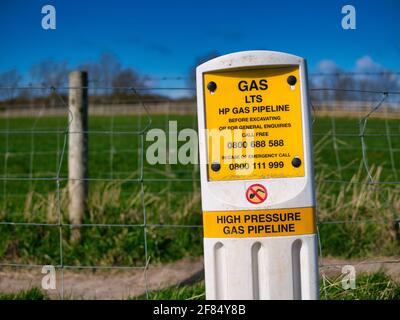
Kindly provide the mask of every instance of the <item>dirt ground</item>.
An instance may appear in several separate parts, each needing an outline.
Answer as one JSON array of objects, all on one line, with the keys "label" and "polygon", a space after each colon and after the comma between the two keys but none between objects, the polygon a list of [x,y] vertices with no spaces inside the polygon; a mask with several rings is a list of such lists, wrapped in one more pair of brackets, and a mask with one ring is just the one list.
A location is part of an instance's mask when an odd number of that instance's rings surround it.
[{"label": "dirt ground", "polygon": [[363,273],[371,273],[381,271],[383,271],[395,281],[400,283],[400,257],[395,256],[393,257],[377,257],[365,259],[354,259],[348,260],[336,258],[328,257],[319,262],[321,267],[320,268],[320,274],[328,276],[335,276],[340,275],[342,270],[343,266],[347,265],[351,265],[355,267],[356,274]]},{"label": "dirt ground", "polygon": [[[63,282],[65,299],[125,299],[146,293],[146,277],[147,279],[147,290],[156,290],[181,284],[189,284],[204,278],[203,261],[202,257],[194,259],[185,259],[172,263],[161,265],[150,265],[146,275],[143,270],[132,269],[120,270],[69,270],[63,270],[63,278],[61,270],[56,271],[57,278],[55,290],[47,290],[47,294],[54,299],[60,298],[61,287]],[[353,265],[357,273],[372,272],[383,270],[396,281],[400,282],[400,257],[381,257],[365,260],[346,260],[334,258],[324,258],[320,270],[321,274],[328,276],[340,275],[343,265]],[[41,288],[43,275],[39,267],[29,268],[1,267],[0,272],[0,293],[11,293],[35,287]],[[385,264],[379,261],[390,261]]]},{"label": "dirt ground", "polygon": [[[56,290],[47,289],[47,294],[52,298],[56,299],[60,298],[63,285],[64,299],[125,299],[146,293],[146,281],[147,283],[147,290],[156,290],[180,284],[191,283],[204,277],[203,268],[203,261],[201,257],[194,259],[185,259],[172,263],[161,265],[150,265],[145,275],[144,269],[131,269],[115,270],[103,269],[91,270],[83,269],[65,269],[62,271],[56,268]],[[41,267],[30,268],[0,267],[0,293],[14,293],[34,287],[42,288],[42,280],[45,275],[41,273],[42,269]]]}]

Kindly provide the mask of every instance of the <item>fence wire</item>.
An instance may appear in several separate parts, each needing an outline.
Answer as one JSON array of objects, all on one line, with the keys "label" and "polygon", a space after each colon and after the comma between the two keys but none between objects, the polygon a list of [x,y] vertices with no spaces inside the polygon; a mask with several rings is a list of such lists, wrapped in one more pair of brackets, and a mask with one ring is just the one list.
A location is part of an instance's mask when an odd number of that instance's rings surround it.
[{"label": "fence wire", "polygon": [[[105,188],[100,197],[107,197],[107,187],[114,183],[119,189],[124,184],[138,185],[136,198],[130,198],[131,202],[140,207],[142,221],[128,222],[106,221],[97,223],[93,220],[76,225],[65,221],[65,187],[69,180],[65,166],[69,135],[84,132],[70,132],[68,122],[62,120],[62,113],[66,119],[70,112],[65,93],[71,87],[0,87],[3,94],[0,106],[0,138],[3,146],[0,150],[0,157],[3,161],[3,173],[0,177],[2,184],[2,208],[0,226],[51,228],[58,230],[58,262],[52,265],[61,273],[60,299],[65,299],[64,271],[81,269],[138,270],[143,272],[145,297],[149,298],[151,289],[148,271],[153,258],[149,246],[150,241],[153,252],[157,237],[153,234],[153,229],[174,229],[202,230],[202,223],[184,223],[196,221],[183,217],[176,224],[162,216],[153,218],[158,214],[152,204],[165,205],[161,209],[167,208],[170,215],[182,209],[174,202],[174,194],[181,198],[190,193],[194,195],[188,201],[199,203],[199,165],[177,167],[168,163],[161,168],[145,166],[146,135],[152,127],[161,128],[170,135],[175,133],[169,129],[169,121],[173,121],[178,113],[174,105],[180,101],[148,100],[154,104],[162,104],[153,115],[143,96],[143,92],[155,92],[188,91],[194,95],[194,88],[186,87],[88,87],[92,92],[97,104],[109,106],[111,110],[122,109],[122,116],[117,112],[90,115],[90,119],[100,119],[100,126],[90,127],[86,133],[101,137],[95,142],[100,145],[89,151],[91,157],[100,157],[105,166],[89,167],[90,172],[96,171],[85,180]],[[400,133],[400,126],[390,119],[398,119],[400,107],[397,99],[385,105],[389,98],[399,96],[400,92],[394,91],[359,90],[323,87],[310,89],[313,108],[313,126],[317,125],[322,117],[329,119],[320,126],[322,133],[314,130],[313,134],[320,152],[333,151],[333,170],[323,166],[317,167],[317,184],[328,185],[333,193],[345,192],[350,184],[360,186],[360,192],[374,188],[378,192],[386,192],[384,188],[392,186],[395,191],[394,197],[379,205],[393,211],[392,217],[348,217],[332,219],[318,209],[317,224],[319,255],[319,267],[325,284],[325,269],[341,267],[344,263],[330,263],[323,254],[324,226],[365,224],[380,225],[399,224],[400,217],[397,205],[398,196],[400,147],[396,140]],[[138,249],[141,262],[134,261],[129,264],[83,264],[66,261],[66,250],[72,251],[65,236],[72,227],[86,228],[137,229],[143,230],[141,245],[131,251]],[[29,217],[36,215],[35,205],[25,205],[25,209],[9,211],[10,199],[17,203],[33,201],[29,199],[41,183],[47,188],[48,184],[55,184],[55,197],[51,208],[45,208],[48,212],[55,210],[56,216],[50,221],[29,221]],[[366,94],[369,98],[361,101],[364,108],[349,110],[346,99],[342,101],[343,107],[338,109],[327,106],[335,93]],[[32,123],[28,129],[18,124],[20,118],[22,124],[26,121],[19,109],[15,96],[20,90],[33,90],[29,100]],[[9,262],[4,254],[0,267],[27,268],[42,268],[44,264],[28,262],[36,261],[34,256],[22,262],[18,258]],[[372,152],[381,157],[380,152],[389,152],[389,167],[383,169],[387,175],[384,179],[378,175],[376,166],[369,156]],[[339,130],[338,116],[347,117],[347,110],[359,117],[358,128],[344,128],[345,133]],[[190,106],[182,112],[182,124],[193,128],[197,127],[194,102],[184,102]],[[389,257],[363,260],[360,264],[385,264],[400,263],[400,259]],[[53,97],[52,103],[59,104],[52,115],[45,102],[37,108],[40,97],[46,96],[46,92]],[[345,161],[342,155],[361,150],[361,164]],[[40,137],[54,136],[56,140],[55,149],[45,150]],[[108,91],[112,92],[121,91],[130,93],[134,103],[119,100],[117,95],[103,94]],[[49,167],[55,167],[54,171],[35,172],[35,161],[38,157]],[[369,121],[376,116],[383,119],[384,128],[369,128]],[[368,146],[368,138],[387,142],[388,148]],[[8,187],[15,182],[18,189],[21,184],[29,184],[25,192],[9,192]],[[12,164],[14,158],[28,163],[28,174],[19,173],[21,164]],[[41,121],[49,115],[53,116],[48,121],[58,124],[50,128],[43,127]],[[360,146],[348,146],[344,138],[359,139]],[[161,77],[157,80],[188,80],[184,77]],[[132,196],[132,189],[118,191],[121,195]],[[189,187],[178,190],[177,183],[188,183]],[[326,176],[319,175],[318,169],[332,171]],[[132,117],[123,125],[118,123],[124,117]],[[129,204],[122,210],[124,214],[130,214]],[[152,185],[162,185],[157,190],[149,191]],[[166,197],[158,203],[156,198],[160,194]],[[36,244],[27,242],[25,251]],[[136,116],[136,127],[132,127],[131,120]],[[23,219],[27,221],[14,221],[13,215]],[[187,210],[193,215],[194,205]],[[53,164],[47,162],[54,155]],[[19,151],[17,144],[24,144]],[[313,94],[323,95],[316,99]],[[202,239],[200,235],[197,240],[201,244]],[[371,94],[379,96],[371,99]],[[10,248],[2,248],[6,252]]]}]

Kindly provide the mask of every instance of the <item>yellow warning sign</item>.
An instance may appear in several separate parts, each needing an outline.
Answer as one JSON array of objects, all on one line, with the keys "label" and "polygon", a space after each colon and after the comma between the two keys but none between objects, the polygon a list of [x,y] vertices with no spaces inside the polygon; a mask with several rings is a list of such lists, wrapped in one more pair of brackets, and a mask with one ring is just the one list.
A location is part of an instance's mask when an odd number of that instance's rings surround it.
[{"label": "yellow warning sign", "polygon": [[265,68],[255,69],[204,73],[205,123],[208,135],[208,180],[213,181],[297,177],[304,176],[304,164],[302,128],[301,94],[299,68],[295,67]]},{"label": "yellow warning sign", "polygon": [[248,211],[213,211],[203,212],[204,238],[237,238],[260,237],[285,236],[311,234],[316,232],[314,209],[312,206],[305,208],[277,209]]}]

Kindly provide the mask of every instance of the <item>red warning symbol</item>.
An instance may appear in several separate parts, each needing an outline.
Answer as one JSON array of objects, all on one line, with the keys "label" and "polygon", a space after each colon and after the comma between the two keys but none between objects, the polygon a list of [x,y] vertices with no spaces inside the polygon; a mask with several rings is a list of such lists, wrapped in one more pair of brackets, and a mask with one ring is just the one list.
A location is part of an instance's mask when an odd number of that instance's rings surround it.
[{"label": "red warning symbol", "polygon": [[254,184],[250,186],[249,186],[246,192],[246,197],[249,202],[253,204],[258,204],[262,203],[266,200],[268,195],[266,189],[263,185],[259,184]]}]

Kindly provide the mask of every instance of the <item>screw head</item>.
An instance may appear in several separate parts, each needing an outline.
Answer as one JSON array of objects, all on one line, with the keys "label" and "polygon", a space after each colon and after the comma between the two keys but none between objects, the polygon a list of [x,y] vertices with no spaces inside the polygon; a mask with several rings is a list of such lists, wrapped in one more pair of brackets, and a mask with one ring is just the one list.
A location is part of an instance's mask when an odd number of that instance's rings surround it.
[{"label": "screw head", "polygon": [[287,83],[292,86],[296,84],[297,80],[297,78],[295,76],[291,75],[287,78]]},{"label": "screw head", "polygon": [[210,92],[214,92],[216,90],[217,86],[217,84],[213,81],[212,81],[207,84],[207,88]]},{"label": "screw head", "polygon": [[292,162],[291,162],[293,167],[297,168],[301,166],[302,162],[300,158],[296,157],[295,156],[292,160]]},{"label": "screw head", "polygon": [[214,172],[218,172],[221,168],[221,167],[220,163],[216,162],[214,162],[211,164],[211,168]]}]

